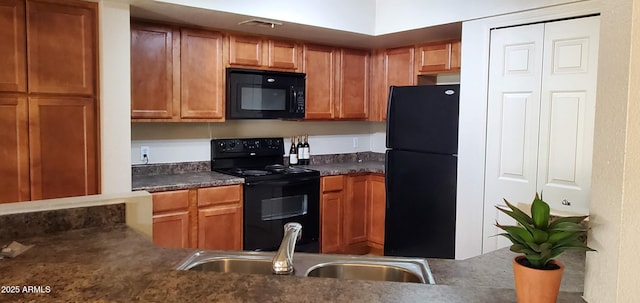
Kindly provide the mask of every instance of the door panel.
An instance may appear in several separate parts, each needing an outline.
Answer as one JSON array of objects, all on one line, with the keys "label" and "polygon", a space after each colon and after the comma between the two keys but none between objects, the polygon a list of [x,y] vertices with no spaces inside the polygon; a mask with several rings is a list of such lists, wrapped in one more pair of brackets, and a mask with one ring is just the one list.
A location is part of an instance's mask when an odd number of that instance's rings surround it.
[{"label": "door panel", "polygon": [[74,2],[73,6],[55,3],[27,1],[27,21],[29,86],[29,92],[46,93],[56,93],[94,95],[95,77],[95,70],[97,37],[96,20],[97,3],[85,2]]},{"label": "door panel", "polygon": [[94,99],[89,98],[31,97],[29,101],[29,142],[31,153],[31,196],[33,200],[86,195],[98,193],[97,184],[97,166],[96,161],[97,153]]},{"label": "door panel", "polygon": [[531,200],[536,190],[538,133],[542,56],[542,48],[544,29],[543,23],[520,27],[492,30],[491,36],[487,124],[487,145],[486,154],[484,230],[483,252],[488,252],[510,244],[509,240],[494,236],[502,231],[493,225],[498,219],[501,224],[513,224],[512,219],[497,216],[495,205],[503,204],[503,199],[513,202],[527,202]]},{"label": "door panel", "polygon": [[352,50],[342,50],[341,54],[340,81],[340,85],[339,112],[340,118],[366,118],[368,115],[368,99],[369,90],[368,86],[369,72],[369,56],[367,52]]},{"label": "door panel", "polygon": [[27,103],[26,97],[22,96],[0,95],[0,131],[0,157],[3,161],[0,170],[0,203],[9,202],[26,201],[30,199],[29,158],[28,125]]},{"label": "door panel", "polygon": [[186,29],[181,30],[181,74],[181,118],[195,118],[224,119],[225,90],[224,85],[224,67],[222,61],[222,34],[216,32]]},{"label": "door panel", "polygon": [[545,55],[544,62],[541,101],[538,182],[538,190],[544,193],[543,199],[555,210],[584,214],[588,213],[589,205],[595,112],[599,34],[599,16],[547,23],[545,27]]},{"label": "door panel", "polygon": [[18,0],[0,2],[0,42],[0,67],[0,91],[17,92],[26,92],[26,46],[25,23],[25,6],[24,1]]},{"label": "door panel", "polygon": [[153,240],[154,244],[160,247],[177,248],[189,248],[189,213],[185,211],[186,212],[180,212],[153,216]]},{"label": "door panel", "polygon": [[242,250],[242,206],[238,205],[230,205],[228,206],[223,206],[207,208],[202,208],[198,210],[198,247],[202,249],[231,250]]},{"label": "door panel", "polygon": [[335,95],[335,89],[336,85],[335,80],[336,49],[322,46],[309,45],[305,44],[304,51],[303,72],[306,72],[306,92],[305,119],[330,119],[334,117]]}]

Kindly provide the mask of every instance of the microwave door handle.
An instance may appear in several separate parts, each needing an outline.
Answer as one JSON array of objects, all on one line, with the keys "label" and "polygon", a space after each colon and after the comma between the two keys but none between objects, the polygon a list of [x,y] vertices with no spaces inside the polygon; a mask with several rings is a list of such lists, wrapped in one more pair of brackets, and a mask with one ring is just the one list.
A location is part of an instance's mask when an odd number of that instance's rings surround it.
[{"label": "microwave door handle", "polygon": [[296,90],[295,90],[294,86],[292,86],[290,87],[291,95],[291,103],[290,105],[292,110],[295,111],[296,106],[297,94]]}]

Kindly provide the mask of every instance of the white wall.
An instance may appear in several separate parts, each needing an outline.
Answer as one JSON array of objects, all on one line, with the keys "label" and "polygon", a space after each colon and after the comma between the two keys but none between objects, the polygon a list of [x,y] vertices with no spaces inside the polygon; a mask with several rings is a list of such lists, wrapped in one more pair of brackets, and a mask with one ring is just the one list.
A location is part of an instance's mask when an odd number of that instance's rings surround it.
[{"label": "white wall", "polygon": [[450,0],[446,1],[436,0],[376,0],[375,29],[375,34],[380,35],[437,25],[470,20],[492,16],[528,10],[536,8],[548,7],[565,3],[579,2],[585,0],[530,0],[526,1],[498,0],[471,1],[467,0]]},{"label": "white wall", "polygon": [[150,148],[149,163],[162,163],[204,161],[210,160],[210,140],[214,138],[284,137],[285,141],[285,154],[289,154],[290,136],[309,134],[309,141],[312,155],[361,152],[374,150],[372,146],[377,146],[378,142],[373,142],[371,133],[375,130],[384,130],[384,123],[351,121],[315,122],[304,122],[269,120],[240,120],[221,123],[134,123],[132,127],[131,164],[141,164],[140,152],[140,146],[146,146]]},{"label": "white wall", "polygon": [[225,0],[156,0],[156,1],[226,12],[284,21],[351,32],[366,34],[374,34],[375,1],[371,0],[351,0],[347,1],[335,0],[311,1],[281,0],[260,1],[238,0],[231,1]]},{"label": "white wall", "polygon": [[130,26],[129,4],[107,1],[100,1],[99,6],[100,66],[100,145],[101,177],[101,193],[119,193],[131,191],[131,176],[130,147],[131,143],[130,102]]}]

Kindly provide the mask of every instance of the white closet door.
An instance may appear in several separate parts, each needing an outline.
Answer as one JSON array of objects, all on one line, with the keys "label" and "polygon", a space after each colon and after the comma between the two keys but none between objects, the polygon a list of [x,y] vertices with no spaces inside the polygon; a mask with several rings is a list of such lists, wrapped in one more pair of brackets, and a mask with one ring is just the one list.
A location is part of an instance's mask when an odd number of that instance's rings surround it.
[{"label": "white closet door", "polygon": [[599,16],[546,23],[545,27],[543,71],[541,99],[538,180],[538,191],[543,191],[543,199],[555,210],[587,214],[589,205],[596,93],[599,32]]},{"label": "white closet door", "polygon": [[492,30],[491,35],[487,124],[487,141],[484,209],[483,252],[488,252],[511,244],[506,238],[493,236],[502,232],[493,225],[497,221],[507,224],[513,224],[512,220],[498,211],[494,206],[504,204],[503,198],[514,204],[521,202],[531,202],[536,191],[539,117],[543,50],[544,23],[525,26]]}]

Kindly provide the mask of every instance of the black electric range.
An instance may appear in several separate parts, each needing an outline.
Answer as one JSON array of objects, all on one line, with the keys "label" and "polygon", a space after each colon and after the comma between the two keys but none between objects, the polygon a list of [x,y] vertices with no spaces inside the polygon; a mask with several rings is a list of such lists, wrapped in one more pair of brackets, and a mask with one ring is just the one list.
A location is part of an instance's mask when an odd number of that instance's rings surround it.
[{"label": "black electric range", "polygon": [[243,196],[244,200],[243,211],[243,249],[259,251],[273,251],[278,249],[284,233],[284,224],[291,222],[297,222],[303,225],[302,236],[296,247],[296,251],[311,252],[319,252],[318,240],[319,236],[319,217],[320,173],[314,170],[298,167],[284,166],[284,138],[239,138],[237,139],[215,139],[211,141],[211,160],[212,170],[222,173],[244,178]]}]

